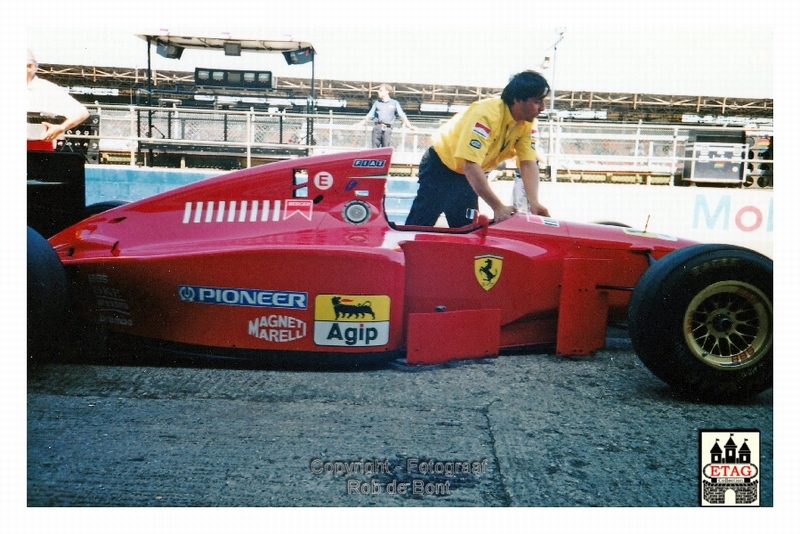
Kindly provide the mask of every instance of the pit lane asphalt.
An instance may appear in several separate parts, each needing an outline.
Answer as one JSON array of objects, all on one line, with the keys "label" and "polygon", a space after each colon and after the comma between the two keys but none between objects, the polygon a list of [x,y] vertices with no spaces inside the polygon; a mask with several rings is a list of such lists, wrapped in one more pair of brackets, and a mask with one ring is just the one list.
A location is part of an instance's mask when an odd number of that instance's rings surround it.
[{"label": "pit lane asphalt", "polygon": [[342,372],[269,370],[214,365],[44,364],[29,368],[27,392],[27,501],[29,506],[238,506],[260,507],[329,506],[522,506],[526,507],[627,506],[699,506],[699,429],[756,429],[760,431],[761,505],[773,506],[773,396],[771,390],[740,404],[718,405],[698,404],[677,397],[639,362],[626,338],[609,338],[608,347],[592,357],[566,358],[545,354],[518,355],[420,368],[392,364],[382,369]]}]

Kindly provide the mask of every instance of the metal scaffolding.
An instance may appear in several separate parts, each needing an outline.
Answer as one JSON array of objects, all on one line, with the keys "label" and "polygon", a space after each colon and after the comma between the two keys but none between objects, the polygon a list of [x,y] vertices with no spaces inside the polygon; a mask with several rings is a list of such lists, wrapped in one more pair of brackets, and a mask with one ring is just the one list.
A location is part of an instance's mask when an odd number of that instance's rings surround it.
[{"label": "metal scaffolding", "polygon": [[[773,99],[726,96],[645,94],[641,93],[618,93],[567,89],[560,88],[556,97],[555,106],[556,111],[603,111],[604,120],[620,122],[637,121],[672,123],[681,122],[684,115],[690,114],[701,116],[742,116],[755,119],[773,119]],[[143,103],[136,101],[137,97],[147,90],[147,73],[145,69],[68,65],[41,64],[37,75],[66,87],[90,87],[96,89],[94,94],[85,96],[84,100],[90,102],[98,101],[116,104]],[[346,107],[338,111],[346,113],[366,113],[375,99],[380,81],[354,81],[277,77],[275,87],[263,96],[290,97],[296,99],[306,99],[314,95],[318,102],[324,99],[346,102]],[[427,114],[425,104],[445,104],[443,115],[480,99],[500,95],[502,88],[393,82],[394,96],[409,114]],[[167,97],[187,98],[195,92],[193,72],[152,70],[152,91]],[[103,89],[108,90],[106,95],[101,94]]]}]

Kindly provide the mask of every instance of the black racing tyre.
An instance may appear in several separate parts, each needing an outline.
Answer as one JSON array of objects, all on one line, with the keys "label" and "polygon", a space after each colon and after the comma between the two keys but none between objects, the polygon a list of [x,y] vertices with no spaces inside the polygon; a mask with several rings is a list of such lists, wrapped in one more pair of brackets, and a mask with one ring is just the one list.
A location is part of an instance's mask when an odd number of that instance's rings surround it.
[{"label": "black racing tyre", "polygon": [[60,337],[63,333],[67,296],[67,282],[66,273],[58,256],[48,241],[29,226],[27,232],[27,340],[29,360],[48,360],[56,358],[59,348]]},{"label": "black racing tyre", "polygon": [[629,328],[632,344],[642,362],[657,376],[684,396],[694,400],[710,402],[728,402],[741,400],[758,394],[772,387],[773,375],[773,261],[754,251],[730,245],[696,245],[672,252],[656,262],[642,275],[635,288],[629,304]]}]

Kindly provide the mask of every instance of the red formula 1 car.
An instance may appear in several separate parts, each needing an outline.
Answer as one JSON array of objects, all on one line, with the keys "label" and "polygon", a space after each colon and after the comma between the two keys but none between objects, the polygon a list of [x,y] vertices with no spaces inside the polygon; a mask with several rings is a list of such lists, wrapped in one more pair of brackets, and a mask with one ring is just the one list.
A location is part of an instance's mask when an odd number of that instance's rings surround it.
[{"label": "red formula 1 car", "polygon": [[772,387],[772,261],[756,252],[728,245],[707,245],[621,227],[575,223],[521,214],[495,225],[482,215],[462,228],[410,227],[389,223],[382,208],[392,149],[375,149],[283,161],[221,175],[101,213],[58,233],[49,240],[61,265],[45,267],[66,272],[69,314],[83,323],[100,325],[110,338],[130,347],[140,343],[166,351],[257,360],[266,356],[307,363],[358,362],[404,358],[411,365],[490,356],[531,347],[553,347],[559,355],[589,355],[604,346],[608,324],[627,320],[633,345],[644,364],[668,384],[697,399],[720,400],[750,396]]}]

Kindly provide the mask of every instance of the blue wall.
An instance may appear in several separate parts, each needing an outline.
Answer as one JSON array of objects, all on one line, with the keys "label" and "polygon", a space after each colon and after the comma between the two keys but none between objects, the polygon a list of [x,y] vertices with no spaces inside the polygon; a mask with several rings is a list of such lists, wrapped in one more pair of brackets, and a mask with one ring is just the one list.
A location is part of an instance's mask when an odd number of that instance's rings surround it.
[{"label": "blue wall", "polygon": [[125,166],[91,165],[86,165],[85,170],[86,194],[86,201],[87,205],[102,201],[115,200],[134,201],[209,177],[220,175],[227,171],[213,170],[155,168],[145,168]]}]

